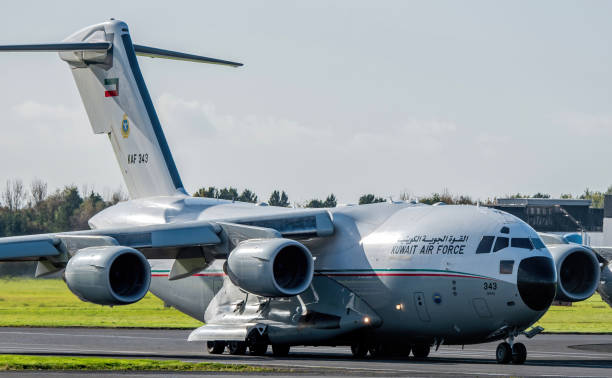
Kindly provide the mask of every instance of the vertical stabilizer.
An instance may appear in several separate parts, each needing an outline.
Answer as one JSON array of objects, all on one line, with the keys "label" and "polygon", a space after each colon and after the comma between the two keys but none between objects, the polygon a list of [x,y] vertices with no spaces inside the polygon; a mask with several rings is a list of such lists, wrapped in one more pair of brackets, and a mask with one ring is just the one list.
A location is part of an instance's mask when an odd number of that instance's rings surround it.
[{"label": "vertical stabilizer", "polygon": [[104,54],[85,51],[62,51],[59,56],[69,64],[95,134],[107,134],[112,145],[131,198],[136,198],[184,193],[183,185],[140,70],[127,25],[120,21],[111,21],[88,27],[67,38],[64,42],[110,42],[112,47]]},{"label": "vertical stabilizer", "polygon": [[75,33],[62,42],[54,43],[15,45],[0,46],[0,52],[47,51],[58,52],[61,58],[69,64],[95,134],[108,134],[131,198],[176,195],[186,194],[139,67],[136,55],[149,57],[215,64],[237,67],[243,65],[239,63],[157,48],[133,44],[127,26],[123,21],[112,20],[88,27]]}]

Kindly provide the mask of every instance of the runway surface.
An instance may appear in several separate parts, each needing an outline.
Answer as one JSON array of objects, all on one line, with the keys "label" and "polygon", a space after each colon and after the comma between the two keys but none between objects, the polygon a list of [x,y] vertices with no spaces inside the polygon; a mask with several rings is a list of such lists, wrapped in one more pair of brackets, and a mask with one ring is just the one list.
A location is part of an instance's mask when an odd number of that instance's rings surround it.
[{"label": "runway surface", "polygon": [[211,361],[229,363],[240,363],[292,368],[304,368],[303,374],[332,376],[355,375],[401,375],[420,376],[424,375],[515,376],[583,376],[606,377],[612,375],[612,335],[539,335],[531,340],[521,340],[528,348],[528,359],[525,365],[499,365],[494,361],[495,343],[466,346],[463,351],[460,346],[441,346],[438,352],[433,351],[427,361],[408,359],[355,360],[351,357],[350,350],[345,347],[294,347],[287,358],[275,358],[269,354],[264,357],[220,355],[207,355],[203,344],[186,342],[189,330],[96,329],[74,328],[0,328],[0,354],[64,355],[169,359],[178,359],[186,361]]}]

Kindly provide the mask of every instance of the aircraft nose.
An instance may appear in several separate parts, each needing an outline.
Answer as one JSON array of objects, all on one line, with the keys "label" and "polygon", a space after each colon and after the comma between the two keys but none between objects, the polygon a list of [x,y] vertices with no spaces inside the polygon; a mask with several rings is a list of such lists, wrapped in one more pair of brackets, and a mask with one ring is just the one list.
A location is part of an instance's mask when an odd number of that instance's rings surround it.
[{"label": "aircraft nose", "polygon": [[519,265],[517,276],[517,284],[520,295],[524,303],[530,308],[535,311],[541,311],[547,309],[551,304],[555,296],[556,290],[556,271],[554,262],[551,258],[539,256],[537,257],[530,257],[522,260]]}]

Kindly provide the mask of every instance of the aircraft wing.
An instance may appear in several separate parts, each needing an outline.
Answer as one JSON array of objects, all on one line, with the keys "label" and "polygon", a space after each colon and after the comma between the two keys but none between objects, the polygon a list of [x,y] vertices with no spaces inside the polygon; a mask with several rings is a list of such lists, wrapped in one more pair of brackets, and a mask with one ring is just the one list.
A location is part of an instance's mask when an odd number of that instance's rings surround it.
[{"label": "aircraft wing", "polygon": [[220,227],[213,223],[205,221],[144,226],[116,229],[107,229],[33,235],[0,238],[0,261],[37,260],[42,257],[58,257],[67,253],[71,255],[79,249],[93,246],[108,245],[121,245],[141,250],[148,258],[172,258],[176,256],[171,252],[164,256],[155,255],[147,256],[146,250],[157,251],[161,249],[170,250],[188,246],[195,246],[214,245],[222,242],[218,234],[222,231]]},{"label": "aircraft wing", "polygon": [[334,229],[332,219],[326,210],[299,210],[270,215],[236,218],[213,221],[195,221],[122,228],[55,233],[0,238],[0,261],[39,261],[36,276],[43,276],[63,268],[70,258],[80,250],[89,247],[117,245],[138,249],[147,259],[176,259],[168,279],[172,280],[187,277],[204,268],[215,258],[226,258],[234,247],[244,240],[267,238],[315,239],[333,234]]}]

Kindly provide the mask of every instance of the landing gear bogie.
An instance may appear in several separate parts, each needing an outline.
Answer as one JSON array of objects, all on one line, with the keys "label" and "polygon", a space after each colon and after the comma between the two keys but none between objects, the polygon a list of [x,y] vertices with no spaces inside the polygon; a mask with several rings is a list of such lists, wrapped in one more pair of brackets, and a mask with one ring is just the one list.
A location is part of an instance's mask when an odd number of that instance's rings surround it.
[{"label": "landing gear bogie", "polygon": [[375,345],[371,345],[368,349],[371,357],[374,358],[380,358],[389,357],[391,353],[390,347],[388,345],[384,344],[373,344]]},{"label": "landing gear bogie", "polygon": [[512,355],[511,359],[513,364],[517,364],[518,365],[523,364],[526,360],[527,355],[527,351],[525,345],[521,343],[514,343],[514,344],[511,349],[512,349]]},{"label": "landing gear bogie", "polygon": [[429,355],[431,349],[430,345],[426,344],[416,344],[412,346],[412,350],[413,356],[417,359],[426,359]]},{"label": "landing gear bogie", "polygon": [[289,353],[290,349],[290,345],[286,344],[272,344],[272,352],[275,357],[286,357]]},{"label": "landing gear bogie", "polygon": [[354,358],[362,359],[366,357],[368,353],[368,346],[364,343],[355,343],[351,345],[351,351],[353,355]]},{"label": "landing gear bogie", "polygon": [[209,354],[221,354],[224,352],[226,344],[225,341],[217,340],[213,341],[207,341],[207,350]]},{"label": "landing gear bogie", "polygon": [[268,344],[266,343],[254,343],[249,345],[249,351],[251,355],[258,356],[262,356],[266,354],[268,348]]},{"label": "landing gear bogie", "polygon": [[246,342],[240,341],[231,341],[227,343],[227,345],[228,351],[230,355],[242,355],[246,354],[247,346]]},{"label": "landing gear bogie", "polygon": [[497,363],[502,364],[508,364],[512,359],[512,349],[509,343],[505,342],[501,342],[497,347],[496,352],[496,359]]}]

